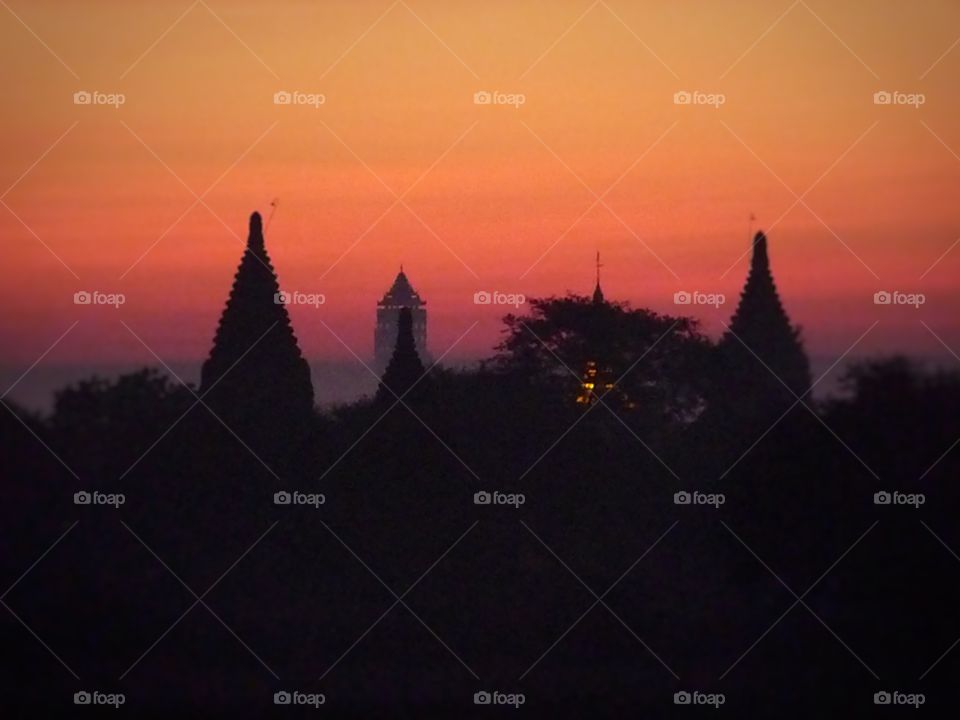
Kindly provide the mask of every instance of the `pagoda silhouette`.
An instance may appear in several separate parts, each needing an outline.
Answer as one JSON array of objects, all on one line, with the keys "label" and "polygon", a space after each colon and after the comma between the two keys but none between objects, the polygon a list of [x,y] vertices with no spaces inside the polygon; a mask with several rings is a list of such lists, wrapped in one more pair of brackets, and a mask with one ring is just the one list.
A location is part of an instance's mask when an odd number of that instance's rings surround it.
[{"label": "pagoda silhouette", "polygon": [[720,381],[729,394],[727,405],[735,405],[750,413],[764,415],[769,411],[784,410],[809,391],[811,386],[810,364],[802,344],[800,329],[792,324],[781,302],[771,270],[767,239],[762,231],[754,236],[751,267],[736,310],[718,347],[721,370]]},{"label": "pagoda silhouette", "polygon": [[393,354],[398,335],[399,317],[401,310],[405,308],[410,310],[412,326],[411,330],[418,352],[423,360],[429,359],[426,351],[427,313],[424,301],[412,286],[401,265],[400,269],[391,287],[377,303],[376,322],[374,342],[374,364],[377,372],[382,373],[386,368]]},{"label": "pagoda silhouette", "polygon": [[250,217],[248,241],[217,329],[210,354],[202,367],[200,391],[212,409],[242,438],[282,438],[284,432],[292,428],[307,426],[312,421],[314,394],[309,367],[298,345],[276,275],[265,247],[261,215],[255,211]]},{"label": "pagoda silhouette", "polygon": [[[591,357],[586,360],[581,378],[580,391],[576,398],[578,404],[588,406],[600,400],[614,388],[615,379],[613,370],[603,357]],[[609,308],[601,287],[600,276],[600,252],[596,253],[596,281],[591,300],[591,308],[596,320],[588,329],[587,346],[595,353],[603,353],[603,348],[608,346],[607,338],[603,337],[599,329],[602,325],[602,315]]]},{"label": "pagoda silhouette", "polygon": [[405,307],[400,309],[398,314],[397,337],[393,352],[381,379],[375,399],[379,402],[391,402],[404,396],[414,385],[419,383],[426,371],[418,353],[414,336],[412,313],[411,309]]}]

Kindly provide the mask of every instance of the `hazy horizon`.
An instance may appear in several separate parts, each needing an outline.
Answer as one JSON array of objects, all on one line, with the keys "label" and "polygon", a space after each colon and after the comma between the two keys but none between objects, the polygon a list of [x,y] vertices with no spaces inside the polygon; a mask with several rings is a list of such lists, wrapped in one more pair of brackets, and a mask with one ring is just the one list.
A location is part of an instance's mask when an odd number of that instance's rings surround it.
[{"label": "hazy horizon", "polygon": [[[23,377],[7,398],[28,411],[47,414],[53,409],[54,392],[95,376],[111,380],[121,375],[149,367],[156,369],[176,382],[180,379],[195,386],[199,384],[202,359],[165,361],[176,377],[157,362],[132,363],[116,365],[76,366],[41,365]],[[324,410],[340,404],[350,403],[376,392],[378,381],[367,368],[355,360],[328,360],[306,357],[311,369],[317,406]],[[890,355],[866,355],[852,353],[834,366],[837,356],[810,356],[814,381],[824,375],[811,394],[818,400],[839,393],[839,381],[846,368],[856,362]],[[914,356],[902,353],[929,369],[951,369],[955,359],[946,352],[939,356]],[[0,386],[9,387],[23,374],[25,368],[0,364]],[[457,369],[474,367],[484,358],[448,357],[438,366]],[[373,370],[372,358],[363,357],[364,362]]]}]

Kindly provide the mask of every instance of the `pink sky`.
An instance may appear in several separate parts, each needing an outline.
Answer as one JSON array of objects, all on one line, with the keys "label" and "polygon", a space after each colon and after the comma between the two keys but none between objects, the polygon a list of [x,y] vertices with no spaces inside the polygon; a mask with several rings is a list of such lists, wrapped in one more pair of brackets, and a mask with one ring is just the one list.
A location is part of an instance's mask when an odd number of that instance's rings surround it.
[{"label": "pink sky", "polygon": [[[715,336],[731,313],[746,272],[749,216],[769,232],[774,269],[784,302],[816,355],[839,355],[876,322],[856,353],[901,351],[932,356],[960,350],[958,277],[960,108],[955,79],[960,69],[960,7],[944,1],[913,6],[812,2],[792,6],[752,0],[725,7],[715,3],[489,2],[471,6],[428,0],[401,2],[167,2],[146,7],[106,0],[80,5],[12,0],[0,16],[5,104],[0,159],[0,229],[5,259],[0,326],[4,365],[27,368],[72,326],[44,364],[90,366],[156,361],[120,319],[166,362],[199,360],[206,354],[242,250],[248,214],[280,198],[266,241],[284,288],[326,295],[322,309],[292,308],[294,325],[307,356],[332,359],[371,356],[375,304],[402,263],[428,305],[430,351],[439,356],[476,322],[452,355],[485,356],[496,341],[503,308],[473,305],[477,289],[536,295],[592,291],[594,252],[601,251],[606,296],[673,314],[676,290],[724,293],[726,307],[690,309]],[[878,289],[925,293],[923,308],[877,307],[872,301]],[[125,293],[120,310],[73,305],[78,289]],[[77,90],[124,94],[121,107],[74,105]],[[274,105],[276,90],[324,94],[320,107]],[[475,105],[475,91],[523,93],[523,106]],[[674,93],[685,90],[724,95],[722,106],[674,104]],[[875,91],[923,93],[923,105],[875,105]]]}]

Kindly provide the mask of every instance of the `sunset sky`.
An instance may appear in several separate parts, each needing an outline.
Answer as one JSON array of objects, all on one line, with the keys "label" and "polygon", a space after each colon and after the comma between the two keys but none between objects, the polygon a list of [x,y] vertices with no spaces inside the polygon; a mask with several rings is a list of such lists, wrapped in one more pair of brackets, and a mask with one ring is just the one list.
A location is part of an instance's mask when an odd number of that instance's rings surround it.
[{"label": "sunset sky", "polygon": [[[141,340],[168,363],[197,363],[207,352],[241,254],[249,214],[279,200],[265,237],[283,288],[326,295],[324,307],[290,309],[301,346],[311,360],[371,357],[375,306],[402,264],[428,305],[429,350],[440,356],[474,324],[450,357],[483,357],[495,345],[505,308],[473,305],[476,290],[543,295],[592,291],[594,253],[601,251],[606,296],[667,313],[691,312],[714,337],[732,312],[748,266],[750,216],[769,233],[773,266],[783,300],[814,356],[839,356],[878,320],[855,354],[901,351],[954,360],[940,341],[960,353],[960,92],[960,7],[954,2],[899,3],[743,0],[736,3],[562,0],[270,2],[166,0],[162,2],[5,0],[0,3],[0,55],[4,104],[0,161],[0,232],[5,267],[0,285],[2,362],[12,382],[78,322],[40,364],[85,369],[115,364],[158,364]],[[679,290],[724,293],[728,304],[720,308],[676,308],[672,296]],[[73,305],[79,290],[124,293],[127,303],[118,309]],[[925,294],[921,309],[873,305],[880,290]],[[122,106],[73,104],[76,91],[123,94]],[[276,91],[323,94],[323,105],[275,105]],[[477,91],[523,94],[522,106],[474,104]],[[877,105],[877,91],[922,94],[923,105]],[[724,96],[721,106],[674,104],[681,90]]]}]

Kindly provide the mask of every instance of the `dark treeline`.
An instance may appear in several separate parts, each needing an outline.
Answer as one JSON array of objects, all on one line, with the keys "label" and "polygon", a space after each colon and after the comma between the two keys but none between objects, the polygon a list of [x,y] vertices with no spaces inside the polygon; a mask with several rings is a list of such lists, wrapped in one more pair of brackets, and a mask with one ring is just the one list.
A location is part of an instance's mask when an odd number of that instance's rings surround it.
[{"label": "dark treeline", "polygon": [[[758,236],[751,273],[727,335],[715,344],[688,318],[663,316],[606,300],[603,296],[536,299],[521,315],[508,316],[498,354],[473,372],[424,367],[413,342],[408,313],[400,313],[397,346],[376,396],[323,414],[312,409],[312,389],[283,305],[265,301],[278,287],[256,223],[199,388],[185,387],[159,370],[81,383],[58,392],[52,414],[40,418],[12,405],[0,417],[5,474],[2,561],[6,610],[0,617],[11,718],[73,714],[72,694],[83,689],[126,693],[123,715],[278,717],[272,694],[281,689],[325,694],[324,714],[340,717],[480,717],[504,711],[472,704],[478,690],[525,694],[523,713],[538,716],[682,716],[674,692],[724,693],[723,712],[733,717],[872,716],[876,691],[923,692],[927,709],[953,704],[960,652],[947,652],[960,635],[960,532],[957,527],[960,414],[960,374],[928,373],[901,357],[878,359],[848,369],[840,395],[816,402],[800,338],[776,298],[764,236]],[[122,507],[74,504],[74,492],[123,493]],[[324,497],[320,506],[275,503],[280,491]],[[875,504],[878,492],[898,493],[923,505]],[[475,503],[477,492],[495,492],[522,505]],[[722,504],[677,504],[683,491]],[[68,529],[67,535],[31,570],[31,565]]]}]

